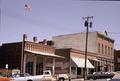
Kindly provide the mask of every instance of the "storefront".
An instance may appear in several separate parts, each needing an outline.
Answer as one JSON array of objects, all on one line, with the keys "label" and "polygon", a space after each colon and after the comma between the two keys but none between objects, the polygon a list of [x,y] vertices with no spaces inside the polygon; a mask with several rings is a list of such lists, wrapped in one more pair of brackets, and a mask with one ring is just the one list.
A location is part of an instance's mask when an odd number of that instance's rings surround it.
[{"label": "storefront", "polygon": [[[72,54],[71,57],[71,62],[70,60],[71,64],[71,73],[72,77],[82,77],[84,72],[85,62],[85,58],[82,58],[81,55]],[[94,69],[95,68],[91,62],[87,59],[86,58],[86,62],[87,74],[91,74],[91,73]]]},{"label": "storefront", "polygon": [[[58,60],[58,59],[54,62],[58,65],[55,66],[55,71],[57,68],[61,68],[60,71],[60,72],[57,71],[57,73],[61,73],[62,72],[63,73],[67,73],[72,76],[70,77],[72,78],[83,77],[84,69],[85,65],[85,61],[84,54],[82,53],[78,50],[76,50],[71,48],[68,48],[64,49],[57,49],[55,53],[58,55],[65,57],[65,59]],[[92,73],[95,68],[91,62],[90,63],[89,59],[87,59],[87,64],[86,62],[87,66],[87,74]]]},{"label": "storefront", "polygon": [[[44,50],[38,49],[40,50],[37,50],[33,47],[35,47],[35,43],[26,42],[25,45],[26,43],[26,47],[28,45],[32,47],[33,48],[29,48],[29,49],[25,47],[24,52],[25,50],[24,55],[23,69],[23,73],[28,73],[32,75],[39,75],[43,74],[43,71],[46,70],[51,70],[52,74],[54,74],[55,60],[57,58],[61,58],[62,59],[64,58],[58,55],[55,55],[54,52],[54,48],[51,47],[51,48],[45,45],[41,45],[41,48]],[[52,49],[52,53],[51,51]]]},{"label": "storefront", "polygon": [[0,56],[1,57],[3,58],[0,58],[1,62],[1,64],[0,68],[4,69],[6,64],[10,67],[7,68],[12,71],[13,69],[17,69],[22,73],[28,73],[32,75],[38,75],[43,74],[43,71],[46,70],[51,70],[52,74],[56,73],[54,72],[55,64],[55,59],[62,59],[64,58],[60,56],[55,54],[55,48],[50,46],[46,44],[43,44],[35,42],[27,41],[25,40],[23,46],[23,42],[10,43],[4,44],[1,46],[0,53],[1,53]]}]

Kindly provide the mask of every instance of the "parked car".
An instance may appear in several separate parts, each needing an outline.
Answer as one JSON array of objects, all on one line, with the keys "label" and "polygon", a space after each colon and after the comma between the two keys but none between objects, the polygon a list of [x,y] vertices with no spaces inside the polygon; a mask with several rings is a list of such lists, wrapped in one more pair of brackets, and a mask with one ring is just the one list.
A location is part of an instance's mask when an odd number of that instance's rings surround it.
[{"label": "parked car", "polygon": [[112,79],[114,75],[114,73],[108,72],[94,72],[93,74],[87,75],[87,79],[94,79],[92,80],[101,79],[105,79],[109,78]]}]

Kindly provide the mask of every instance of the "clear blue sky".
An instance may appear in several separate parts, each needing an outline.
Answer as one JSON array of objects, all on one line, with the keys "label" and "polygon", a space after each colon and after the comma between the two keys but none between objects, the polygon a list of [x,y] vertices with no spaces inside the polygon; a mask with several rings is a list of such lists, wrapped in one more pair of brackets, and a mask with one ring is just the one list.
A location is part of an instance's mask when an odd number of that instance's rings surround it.
[{"label": "clear blue sky", "polygon": [[[30,39],[31,41],[33,36],[37,36],[39,41],[43,40],[44,39],[51,39],[52,37],[53,36],[67,34],[76,33],[84,31],[86,31],[86,29],[83,25],[84,21],[82,18],[82,17],[87,16],[94,16],[93,23],[93,27],[89,30],[94,31],[108,31],[108,35],[110,35],[115,41],[115,48],[120,49],[120,1],[89,1],[71,0],[0,0],[1,13],[1,17],[0,36],[0,43],[13,42],[21,41],[22,40],[22,36],[24,33],[28,34],[29,41]],[[26,2],[30,4],[32,9],[30,12],[26,13],[25,13],[24,9],[24,5]]]}]

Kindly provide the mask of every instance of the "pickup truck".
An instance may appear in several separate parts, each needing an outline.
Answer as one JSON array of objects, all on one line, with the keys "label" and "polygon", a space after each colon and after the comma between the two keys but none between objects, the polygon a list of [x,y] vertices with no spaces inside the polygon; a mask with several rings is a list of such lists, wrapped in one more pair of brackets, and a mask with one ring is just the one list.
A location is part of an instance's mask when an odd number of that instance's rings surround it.
[{"label": "pickup truck", "polygon": [[43,72],[43,76],[44,76],[42,79],[42,81],[63,81],[69,79],[69,76],[66,74],[58,74],[52,75],[50,70],[47,70]]},{"label": "pickup truck", "polygon": [[12,81],[42,81],[43,75],[40,75],[32,76],[27,73],[24,74],[23,73],[17,74],[12,75],[11,79],[12,77]]},{"label": "pickup truck", "polygon": [[52,75],[50,70],[45,70],[47,71],[43,71],[43,75],[38,75],[32,76],[27,73],[23,74],[16,74],[12,75],[12,81],[64,81],[65,79],[69,79],[68,78],[67,74],[62,74]]}]

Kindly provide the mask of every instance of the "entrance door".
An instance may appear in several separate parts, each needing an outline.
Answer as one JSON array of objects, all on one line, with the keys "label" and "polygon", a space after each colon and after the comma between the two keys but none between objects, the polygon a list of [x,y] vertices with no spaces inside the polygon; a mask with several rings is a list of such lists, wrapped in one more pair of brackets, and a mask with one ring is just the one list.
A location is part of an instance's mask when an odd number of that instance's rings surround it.
[{"label": "entrance door", "polygon": [[36,66],[36,75],[42,75],[43,73],[43,63],[37,63]]},{"label": "entrance door", "polygon": [[26,73],[30,73],[28,74],[33,75],[33,62],[27,62],[26,67]]},{"label": "entrance door", "polygon": [[81,73],[81,68],[77,67],[77,77],[80,77]]},{"label": "entrance door", "polygon": [[34,55],[26,55],[26,66],[25,70],[26,68],[25,72],[31,74],[29,75],[33,75],[33,71],[34,61]]},{"label": "entrance door", "polygon": [[36,75],[42,75],[43,73],[43,57],[39,56],[37,56],[36,67]]}]

